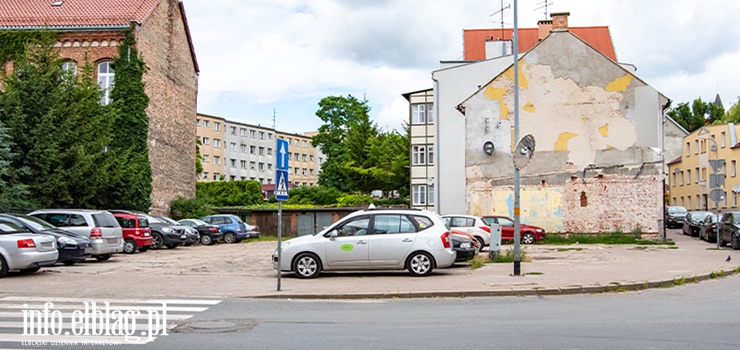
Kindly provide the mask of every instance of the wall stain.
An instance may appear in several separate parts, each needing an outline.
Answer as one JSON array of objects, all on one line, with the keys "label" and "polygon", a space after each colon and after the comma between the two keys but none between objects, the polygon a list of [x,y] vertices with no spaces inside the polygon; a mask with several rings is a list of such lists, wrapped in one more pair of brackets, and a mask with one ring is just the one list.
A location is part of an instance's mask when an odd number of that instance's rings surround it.
[{"label": "wall stain", "polygon": [[605,90],[609,92],[621,91],[625,91],[630,84],[634,76],[628,74],[617,78],[611,82],[606,85]]},{"label": "wall stain", "polygon": [[554,147],[555,151],[567,151],[568,149],[568,141],[572,138],[578,136],[578,133],[564,132],[559,135],[559,136],[555,143]]}]

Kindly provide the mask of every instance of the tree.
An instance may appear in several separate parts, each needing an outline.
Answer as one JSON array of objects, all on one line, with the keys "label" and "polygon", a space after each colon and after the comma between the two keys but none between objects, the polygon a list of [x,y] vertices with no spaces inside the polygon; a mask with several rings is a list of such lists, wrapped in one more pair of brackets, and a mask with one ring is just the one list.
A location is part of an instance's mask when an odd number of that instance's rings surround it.
[{"label": "tree", "polygon": [[738,101],[732,106],[729,109],[725,114],[723,119],[719,122],[715,122],[715,124],[738,123],[740,123],[740,97],[738,97]]},{"label": "tree", "polygon": [[88,208],[97,207],[96,199],[107,187],[109,157],[104,151],[110,140],[110,109],[98,104],[101,96],[100,91],[92,76],[92,67],[88,64],[83,67],[81,79],[77,79],[70,73],[63,72],[57,50],[53,46],[56,40],[54,34],[49,32],[33,44],[27,55],[17,60],[12,74],[4,79],[5,91],[0,94],[0,120],[9,128],[11,137],[15,143],[11,148],[12,152],[23,156],[12,159],[10,167],[24,170],[18,174],[18,181],[27,186],[31,197],[42,207],[71,207]]},{"label": "tree", "polygon": [[28,169],[17,169],[12,166],[12,161],[18,155],[11,152],[11,146],[15,145],[12,141],[7,128],[4,127],[2,122],[0,122],[0,211],[8,211],[10,207],[21,208],[33,207],[33,205],[29,191],[27,186],[19,182],[19,174]]},{"label": "tree", "polygon": [[351,95],[345,96],[329,96],[322,99],[319,103],[319,110],[315,113],[324,123],[319,129],[319,133],[313,137],[312,145],[320,148],[327,158],[322,165],[322,171],[319,175],[319,184],[336,188],[344,192],[355,190],[350,182],[346,167],[348,163],[360,161],[364,150],[364,142],[368,139],[362,139],[363,136],[375,135],[377,131],[374,125],[369,121],[369,113],[370,109],[366,101],[361,101]]},{"label": "tree", "polygon": [[112,64],[115,74],[115,82],[111,91],[112,107],[115,112],[115,116],[113,120],[113,137],[108,147],[116,162],[112,165],[108,194],[102,207],[115,208],[127,208],[143,211],[148,211],[151,205],[152,175],[148,149],[148,134],[149,118],[145,112],[150,100],[144,91],[145,86],[142,80],[146,67],[135,46],[135,40],[133,34],[129,28],[119,48],[118,55]]},{"label": "tree", "polygon": [[724,116],[724,108],[718,106],[713,103],[701,101],[701,98],[696,98],[690,106],[687,102],[680,103],[674,108],[668,111],[667,115],[677,122],[688,131],[691,132],[707,124],[711,124],[718,120],[722,120]]}]

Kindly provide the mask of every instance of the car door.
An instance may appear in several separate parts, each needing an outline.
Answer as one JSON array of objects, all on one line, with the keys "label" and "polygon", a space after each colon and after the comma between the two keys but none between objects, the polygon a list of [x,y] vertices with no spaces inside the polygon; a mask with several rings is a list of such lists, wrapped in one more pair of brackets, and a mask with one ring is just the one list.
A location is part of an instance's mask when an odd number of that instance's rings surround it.
[{"label": "car door", "polygon": [[500,217],[496,217],[496,222],[500,225],[501,229],[502,240],[513,240],[514,238],[514,230],[513,221],[507,218]]},{"label": "car door", "polygon": [[723,216],[720,223],[720,237],[721,241],[728,242],[730,242],[730,235],[732,231],[731,229],[732,221],[732,216],[729,212],[723,215]]},{"label": "car door", "polygon": [[410,252],[414,245],[417,235],[417,229],[410,218],[406,215],[400,214],[378,214],[374,216],[371,234],[367,236],[369,245],[369,265],[373,267],[394,267],[404,263],[405,258]]},{"label": "car door", "polygon": [[367,234],[370,224],[371,217],[369,216],[359,216],[342,223],[329,232],[325,246],[326,265],[331,269],[339,269],[364,268],[368,266],[368,254],[369,248]]}]

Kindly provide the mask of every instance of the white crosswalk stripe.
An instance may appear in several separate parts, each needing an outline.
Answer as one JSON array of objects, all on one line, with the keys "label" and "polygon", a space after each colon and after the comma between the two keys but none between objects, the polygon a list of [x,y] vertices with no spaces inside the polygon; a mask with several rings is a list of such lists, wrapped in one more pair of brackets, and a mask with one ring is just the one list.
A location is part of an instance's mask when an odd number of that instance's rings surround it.
[{"label": "white crosswalk stripe", "polygon": [[165,335],[176,326],[177,322],[190,318],[193,314],[205,311],[210,307],[219,304],[222,300],[210,299],[113,299],[20,297],[9,296],[0,298],[0,349],[27,348],[32,347],[36,349],[59,346],[66,346],[70,347],[83,346],[95,348],[118,344],[145,344],[153,341],[159,336]]}]

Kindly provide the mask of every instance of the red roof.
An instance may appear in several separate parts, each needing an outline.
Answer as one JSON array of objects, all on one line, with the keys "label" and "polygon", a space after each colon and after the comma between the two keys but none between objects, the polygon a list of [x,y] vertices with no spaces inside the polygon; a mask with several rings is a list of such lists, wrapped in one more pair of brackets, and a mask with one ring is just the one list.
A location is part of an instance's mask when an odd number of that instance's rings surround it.
[{"label": "red roof", "polygon": [[[505,28],[503,29],[464,29],[464,59],[470,61],[486,60],[485,46],[485,42],[490,38],[502,40],[512,40],[513,28]],[[593,27],[568,27],[568,30],[600,52],[614,61],[616,61],[616,56],[608,26],[597,26]],[[519,28],[518,48],[520,52],[528,51],[536,45],[539,41],[539,28]]]},{"label": "red roof", "polygon": [[143,23],[161,0],[0,0],[0,28],[17,28],[42,27],[46,26],[53,27],[90,27],[129,26],[131,21]]}]

